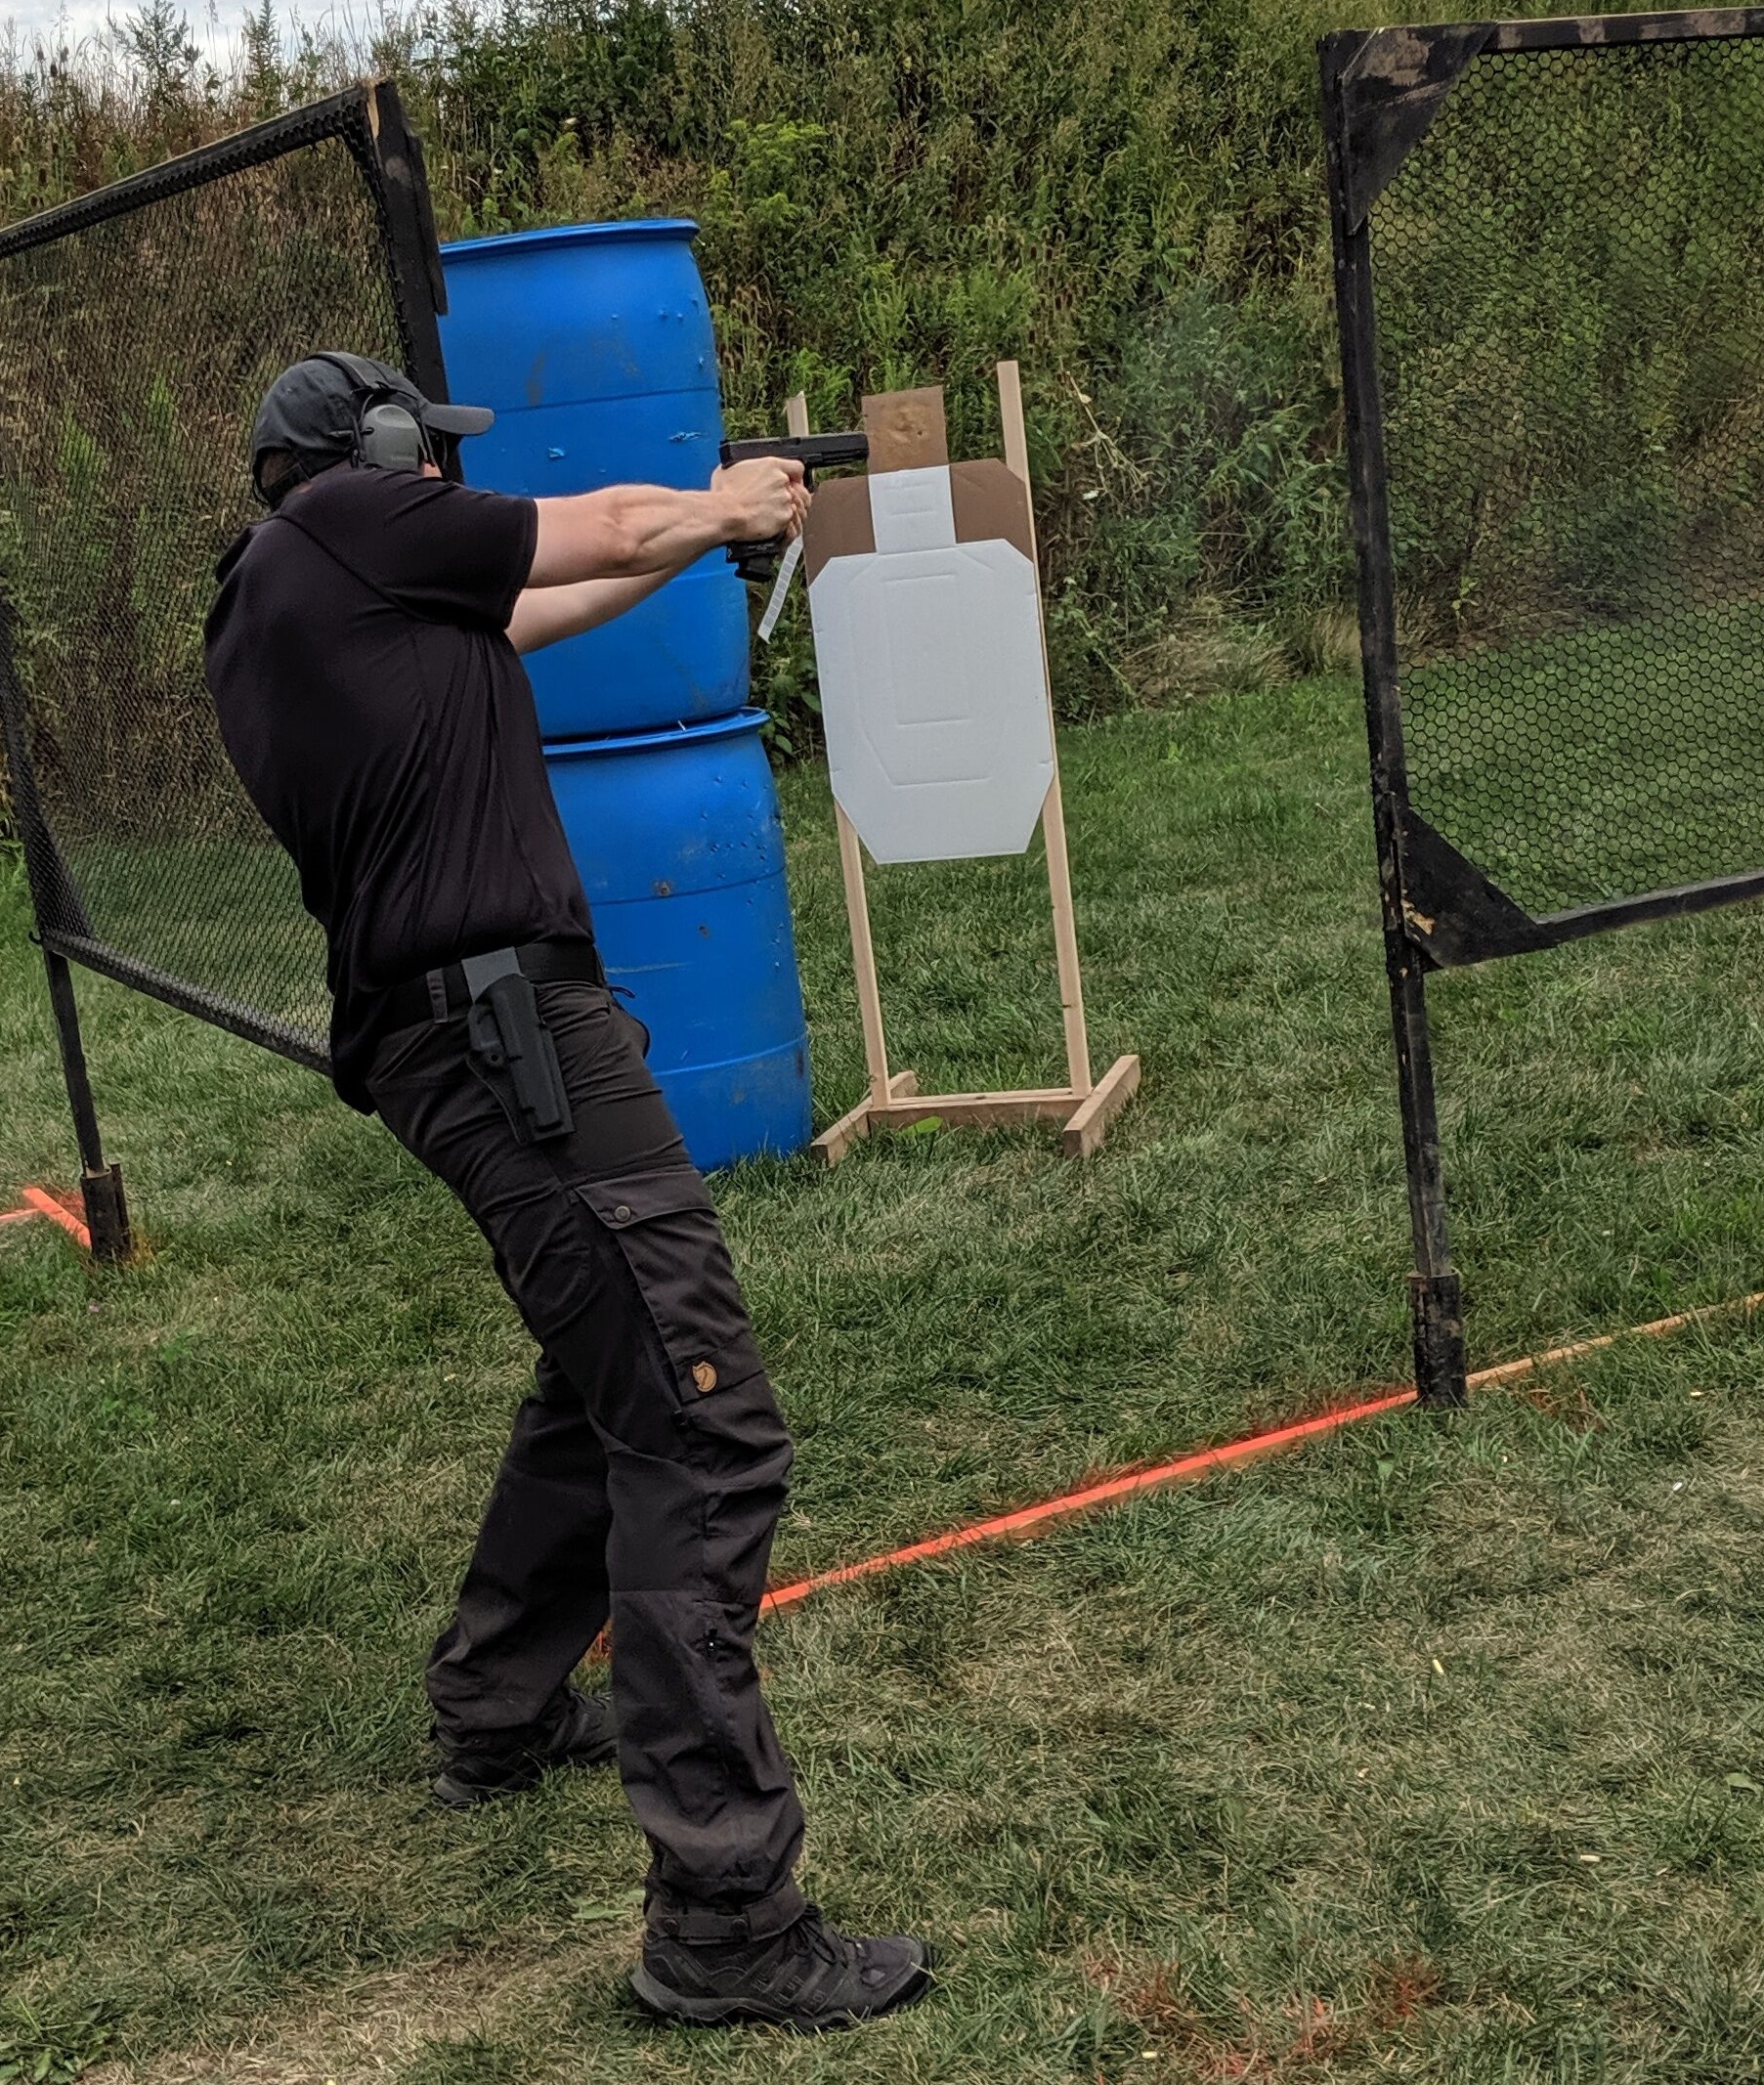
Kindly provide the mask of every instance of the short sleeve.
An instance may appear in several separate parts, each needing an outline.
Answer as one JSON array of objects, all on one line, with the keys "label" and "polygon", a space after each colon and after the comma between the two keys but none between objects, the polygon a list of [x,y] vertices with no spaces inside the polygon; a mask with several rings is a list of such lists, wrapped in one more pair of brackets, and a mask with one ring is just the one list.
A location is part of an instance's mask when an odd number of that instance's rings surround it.
[{"label": "short sleeve", "polygon": [[537,502],[405,471],[365,469],[337,472],[316,482],[298,509],[298,519],[368,585],[410,614],[426,620],[504,630],[530,573],[537,541]]}]

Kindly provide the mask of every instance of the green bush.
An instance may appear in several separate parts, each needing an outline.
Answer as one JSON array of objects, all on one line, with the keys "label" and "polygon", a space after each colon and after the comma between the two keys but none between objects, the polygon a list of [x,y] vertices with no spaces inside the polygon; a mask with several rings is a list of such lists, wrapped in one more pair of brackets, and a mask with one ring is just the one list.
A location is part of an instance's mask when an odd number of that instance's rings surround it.
[{"label": "green bush", "polygon": [[1310,654],[1317,610],[1340,601],[1348,584],[1326,304],[1327,263],[1311,40],[1323,11],[1232,0],[1181,9],[1111,0],[1082,11],[1041,0],[704,0],[673,10],[633,0],[602,11],[533,0],[524,5],[407,19],[397,56],[423,121],[447,230],[466,236],[571,217],[680,211],[704,226],[700,254],[717,317],[729,421],[744,431],[777,424],[782,398],[802,388],[816,425],[849,422],[864,391],[942,381],[958,454],[997,449],[993,364],[1013,354],[1024,366],[1059,691],[1068,713],[1112,705],[1164,684],[1159,643],[1190,609],[1272,630],[1272,650]]},{"label": "green bush", "polygon": [[[802,388],[817,425],[850,421],[864,391],[942,381],[958,454],[997,446],[993,363],[1015,355],[1024,369],[1058,698],[1067,715],[1226,686],[1342,658],[1350,588],[1313,39],[1336,22],[1413,12],[1315,0],[471,0],[388,13],[360,35],[304,32],[289,46],[267,0],[224,70],[200,59],[174,0],[150,0],[106,41],[17,56],[0,72],[0,211],[18,217],[370,70],[397,76],[423,135],[444,238],[662,210],[695,216],[718,331],[728,418],[738,432],[777,426],[786,395]],[[1540,580],[1522,543],[1547,538],[1561,583],[1594,606],[1620,594],[1640,545],[1672,529],[1684,472],[1665,470],[1630,503],[1587,510],[1584,470],[1564,465],[1590,373],[1548,312],[1565,280],[1584,289],[1587,320],[1619,336],[1639,310],[1655,342],[1671,317],[1647,307],[1646,270],[1573,267],[1573,226],[1541,227],[1528,281],[1491,287],[1492,314],[1461,290],[1475,209],[1444,225],[1420,194],[1416,276],[1464,307],[1446,408],[1516,395],[1509,542],[1465,512],[1397,513],[1429,629],[1486,627]],[[1734,286],[1753,263],[1746,239],[1703,255],[1713,345],[1677,373],[1663,354],[1649,365],[1656,422],[1729,412],[1734,391],[1712,369],[1750,315]],[[813,673],[800,637],[763,671],[790,743],[813,737]],[[1694,240],[1700,201],[1695,150],[1637,163],[1636,179],[1677,190],[1659,225]],[[1570,149],[1587,163],[1639,142],[1622,109],[1591,100]]]},{"label": "green bush", "polygon": [[[1014,354],[1024,367],[1061,699],[1074,712],[1171,685],[1165,637],[1187,617],[1263,632],[1249,650],[1271,661],[1307,651],[1312,618],[1347,586],[1326,317],[1324,245],[1310,38],[1319,13],[1249,0],[1180,9],[1114,0],[1082,11],[1041,0],[696,0],[528,1],[390,15],[358,46],[307,37],[289,57],[268,13],[250,26],[230,75],[203,65],[170,0],[152,0],[111,43],[16,65],[0,81],[0,207],[21,215],[371,68],[399,76],[425,138],[443,236],[469,236],[574,218],[676,211],[695,216],[719,333],[729,421],[743,431],[777,424],[784,396],[803,388],[818,425],[850,421],[865,390],[941,380],[958,453],[997,449],[993,364]],[[771,673],[802,724],[813,686],[796,664]]]}]

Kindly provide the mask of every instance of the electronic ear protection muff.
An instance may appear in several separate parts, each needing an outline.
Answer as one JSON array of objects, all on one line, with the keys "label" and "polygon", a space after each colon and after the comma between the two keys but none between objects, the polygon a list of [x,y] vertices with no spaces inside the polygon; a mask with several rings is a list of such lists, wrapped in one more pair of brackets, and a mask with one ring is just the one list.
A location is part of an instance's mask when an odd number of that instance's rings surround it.
[{"label": "electronic ear protection muff", "polygon": [[[430,468],[457,482],[459,437],[484,432],[495,418],[491,409],[431,402],[394,367],[363,356],[336,351],[316,353],[284,370],[261,401],[251,434],[251,475],[254,492],[273,509],[297,486],[342,462],[414,473]],[[265,468],[272,456],[278,460],[273,482],[265,483]]]},{"label": "electronic ear protection muff", "polygon": [[424,461],[435,461],[428,433],[409,408],[383,393],[369,395],[357,414],[356,448],[360,460],[373,467],[417,471]]}]

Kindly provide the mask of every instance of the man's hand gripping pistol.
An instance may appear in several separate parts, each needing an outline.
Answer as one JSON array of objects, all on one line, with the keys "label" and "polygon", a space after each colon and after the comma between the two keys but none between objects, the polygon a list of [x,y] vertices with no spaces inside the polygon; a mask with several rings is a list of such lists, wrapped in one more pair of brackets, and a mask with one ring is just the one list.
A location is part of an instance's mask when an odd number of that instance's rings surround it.
[{"label": "man's hand gripping pistol", "polygon": [[[720,456],[722,466],[767,456],[794,459],[803,464],[803,484],[812,491],[817,470],[862,464],[869,458],[868,437],[861,431],[796,437],[763,438],[722,442]],[[765,584],[775,579],[784,547],[783,538],[766,541],[730,543],[727,554],[744,580]]]}]

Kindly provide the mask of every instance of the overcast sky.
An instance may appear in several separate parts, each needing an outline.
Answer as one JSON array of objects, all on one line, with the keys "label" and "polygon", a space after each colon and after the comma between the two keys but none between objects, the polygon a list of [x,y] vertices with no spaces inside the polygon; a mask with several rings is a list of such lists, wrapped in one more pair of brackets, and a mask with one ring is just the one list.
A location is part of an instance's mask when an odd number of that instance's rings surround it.
[{"label": "overcast sky", "polygon": [[[0,0],[0,38],[9,22],[18,44],[24,46],[49,38],[59,25],[69,43],[103,33],[108,20],[124,21],[139,0]],[[178,0],[194,39],[206,56],[218,63],[225,61],[249,9],[244,0]],[[346,12],[322,3],[292,10],[281,0],[275,11],[285,28],[293,12],[319,26],[333,13]]]}]

